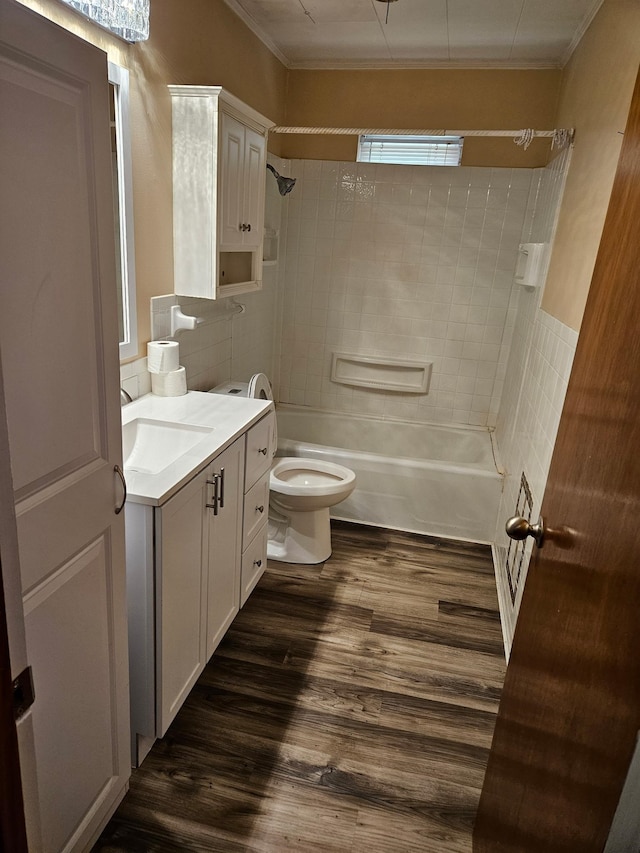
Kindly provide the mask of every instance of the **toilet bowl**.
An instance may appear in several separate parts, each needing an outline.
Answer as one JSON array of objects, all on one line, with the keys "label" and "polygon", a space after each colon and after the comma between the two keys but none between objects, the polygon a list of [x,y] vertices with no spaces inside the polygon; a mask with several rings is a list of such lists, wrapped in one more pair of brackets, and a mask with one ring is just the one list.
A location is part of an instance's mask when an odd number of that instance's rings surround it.
[{"label": "toilet bowl", "polygon": [[269,558],[285,562],[313,564],[325,561],[331,555],[330,508],[348,497],[355,487],[356,478],[353,470],[328,462],[296,457],[284,457],[275,459],[270,472],[270,495],[269,534],[267,552]]},{"label": "toilet bowl", "polygon": [[[325,561],[331,553],[330,508],[348,497],[355,487],[356,481],[355,473],[348,468],[328,462],[296,457],[279,457],[274,459],[271,469],[269,482],[270,494],[267,555],[269,559],[291,563],[314,564]],[[211,389],[211,393],[219,393],[263,399],[273,399],[269,379],[263,374],[255,374],[248,383],[238,382],[228,382]],[[273,458],[277,448],[277,433],[271,450]]]}]

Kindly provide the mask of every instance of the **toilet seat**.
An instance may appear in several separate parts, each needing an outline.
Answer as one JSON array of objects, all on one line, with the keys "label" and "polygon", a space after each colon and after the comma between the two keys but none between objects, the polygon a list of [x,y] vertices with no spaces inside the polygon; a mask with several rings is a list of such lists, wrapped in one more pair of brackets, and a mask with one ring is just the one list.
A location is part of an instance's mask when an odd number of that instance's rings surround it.
[{"label": "toilet seat", "polygon": [[251,377],[248,385],[247,396],[254,399],[273,400],[273,395],[270,382],[267,376],[263,373],[257,373]]},{"label": "toilet seat", "polygon": [[346,489],[350,491],[355,480],[354,472],[344,467],[328,461],[321,461],[299,457],[283,457],[275,460],[270,473],[270,488],[275,492],[283,495],[302,496],[307,495],[322,496],[326,497],[339,494]]}]

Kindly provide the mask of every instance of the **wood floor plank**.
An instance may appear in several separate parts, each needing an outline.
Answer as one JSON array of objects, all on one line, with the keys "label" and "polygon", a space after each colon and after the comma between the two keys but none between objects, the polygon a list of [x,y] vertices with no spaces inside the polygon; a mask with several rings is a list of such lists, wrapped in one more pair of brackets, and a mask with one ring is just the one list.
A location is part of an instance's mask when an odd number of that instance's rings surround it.
[{"label": "wood floor plank", "polygon": [[272,563],[238,616],[165,736],[133,775],[130,790],[93,850],[99,853],[375,853],[470,853],[473,822],[489,748],[505,667],[491,556],[488,547],[345,523],[333,524],[333,554],[323,565],[305,566]]}]

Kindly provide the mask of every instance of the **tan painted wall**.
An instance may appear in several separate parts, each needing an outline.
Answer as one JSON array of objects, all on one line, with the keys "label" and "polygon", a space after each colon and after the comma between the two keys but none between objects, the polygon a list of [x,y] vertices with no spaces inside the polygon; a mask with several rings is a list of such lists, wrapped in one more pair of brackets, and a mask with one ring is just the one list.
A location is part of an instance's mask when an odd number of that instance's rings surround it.
[{"label": "tan painted wall", "polygon": [[[519,71],[415,69],[411,70],[384,70],[290,71],[285,121],[289,126],[371,127],[445,129],[520,129],[526,127],[553,129],[562,72],[554,70]],[[510,140],[482,139],[468,137],[464,147],[464,165],[540,166],[548,163],[549,143],[540,139],[525,152]],[[281,156],[312,159],[355,159],[356,137],[316,137],[295,135],[283,137]]]},{"label": "tan painted wall", "polygon": [[640,4],[635,0],[606,0],[564,71],[557,120],[558,126],[576,127],[576,138],[542,305],[544,310],[575,330],[579,330],[587,297],[621,146],[622,139],[640,58]]},{"label": "tan painted wall", "polygon": [[173,292],[171,137],[171,105],[167,84],[178,83],[221,85],[273,121],[283,121],[287,70],[220,0],[165,0],[151,3],[151,36],[148,42],[130,46],[87,21],[55,0],[21,0],[27,5],[107,52],[109,59],[130,69],[132,144],[138,325],[140,355],[146,354],[146,343],[150,337],[149,301],[151,296]]}]

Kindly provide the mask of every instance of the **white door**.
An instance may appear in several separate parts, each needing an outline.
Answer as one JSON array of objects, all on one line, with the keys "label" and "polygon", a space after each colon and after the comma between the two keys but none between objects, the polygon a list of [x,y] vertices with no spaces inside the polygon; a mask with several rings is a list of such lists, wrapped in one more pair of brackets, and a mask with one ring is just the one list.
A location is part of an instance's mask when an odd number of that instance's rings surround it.
[{"label": "white door", "polygon": [[[18,538],[21,589],[28,661],[33,670],[36,698],[32,714],[39,796],[36,803],[28,786],[25,791],[28,825],[40,818],[44,851],[77,850],[87,846],[124,793],[129,771],[128,687],[123,516],[114,514],[123,494],[114,466],[121,463],[118,355],[106,55],[11,0],[0,0],[0,270],[0,342]],[[28,766],[32,756],[21,754],[21,764]]]}]

